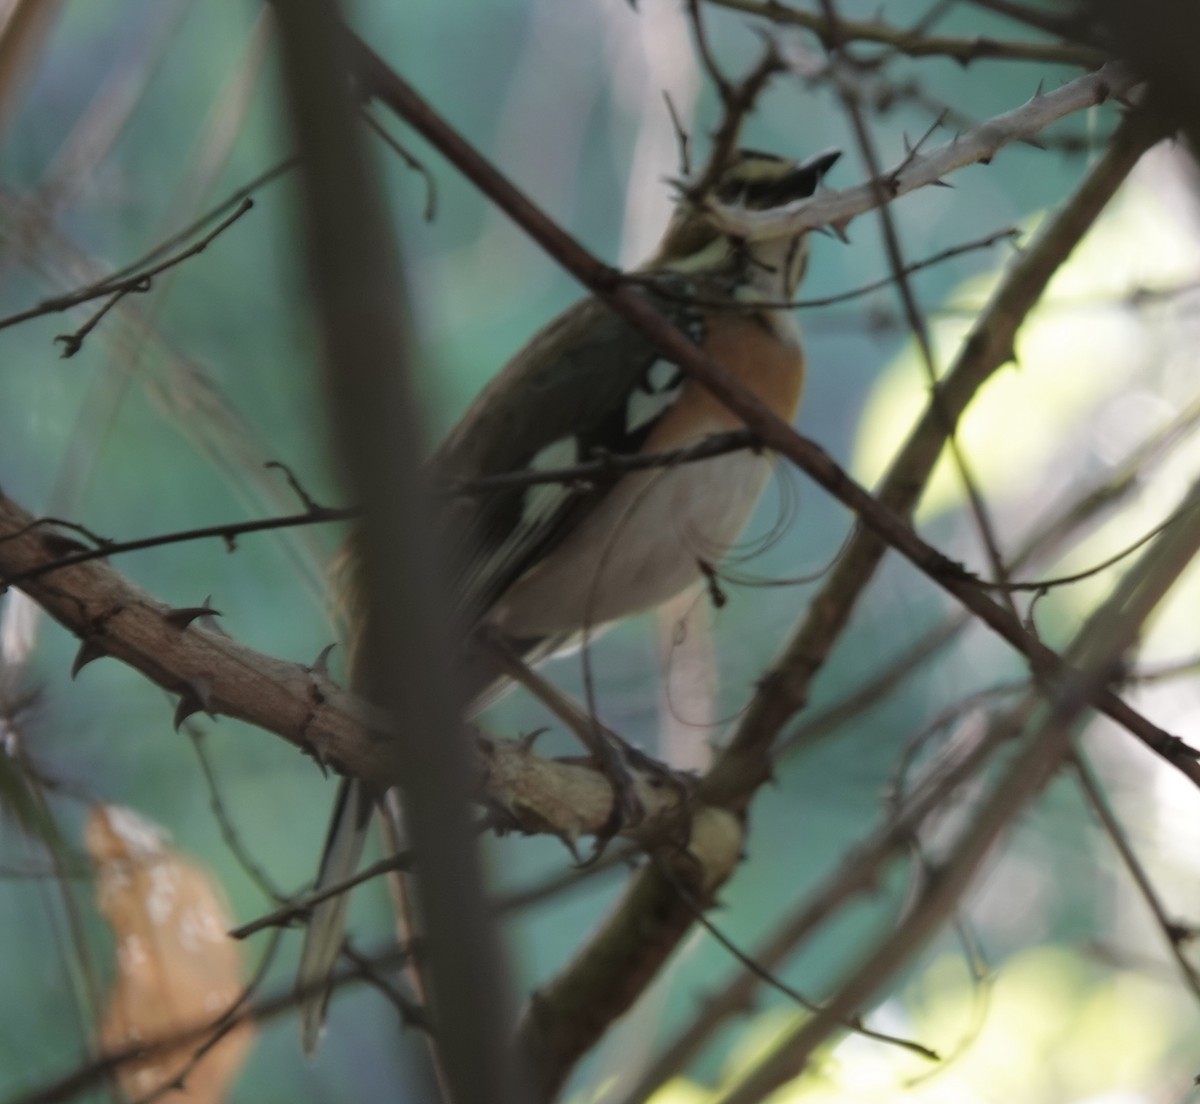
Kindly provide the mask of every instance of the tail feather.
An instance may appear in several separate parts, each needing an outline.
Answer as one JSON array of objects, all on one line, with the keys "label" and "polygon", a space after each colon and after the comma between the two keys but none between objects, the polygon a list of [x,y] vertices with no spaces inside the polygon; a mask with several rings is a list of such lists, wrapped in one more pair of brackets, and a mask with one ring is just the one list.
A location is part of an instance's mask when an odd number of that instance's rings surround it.
[{"label": "tail feather", "polygon": [[[307,1055],[314,1054],[322,1032],[329,995],[328,980],[344,943],[349,893],[343,893],[318,904],[309,915],[296,987],[305,994],[300,1003],[303,1046]],[[356,779],[344,779],[340,786],[315,886],[317,892],[353,876],[359,866],[378,795]],[[465,716],[474,716],[503,696],[513,685],[493,656],[481,649],[467,648],[459,664],[459,685],[466,688],[465,700],[471,702]],[[512,649],[533,664],[570,642],[563,637],[511,641]]]},{"label": "tail feather", "polygon": [[[304,994],[300,1002],[302,1037],[305,1053],[311,1056],[315,1051],[322,1032],[330,991],[328,984],[331,972],[343,946],[349,893],[341,893],[316,905],[309,916],[296,987]],[[315,886],[319,891],[353,876],[359,866],[376,800],[374,795],[366,785],[356,779],[344,779],[340,786]]]}]

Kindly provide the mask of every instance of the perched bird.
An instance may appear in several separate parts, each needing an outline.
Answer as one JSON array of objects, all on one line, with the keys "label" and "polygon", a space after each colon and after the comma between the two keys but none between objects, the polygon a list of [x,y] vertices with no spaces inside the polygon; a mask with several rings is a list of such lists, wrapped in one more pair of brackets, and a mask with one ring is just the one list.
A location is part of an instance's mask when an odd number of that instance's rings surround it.
[{"label": "perched bird", "polygon": [[[626,471],[612,479],[508,485],[461,493],[483,479],[509,473],[556,471],[601,455],[614,457],[667,452],[743,426],[739,419],[597,298],[588,298],[570,308],[534,335],[486,387],[429,462],[433,485],[447,490],[445,530],[450,536],[451,589],[463,642],[459,673],[467,718],[491,702],[508,681],[496,647],[530,665],[617,619],[654,608],[700,580],[703,563],[717,562],[736,542],[770,476],[771,460],[757,451],[742,450],[688,463]],[[683,198],[653,258],[630,276],[641,294],[779,415],[791,421],[799,403],[805,368],[798,327],[788,305],[806,268],[806,235],[751,243],[720,233],[698,204]],[[811,196],[840,153],[828,150],[801,163],[745,149],[734,155],[709,193],[718,203],[761,211]],[[346,879],[357,866],[377,795],[352,779],[342,784],[318,879],[319,888]],[[346,894],[317,905],[310,917],[298,984],[310,993],[326,978],[342,946]],[[364,616],[352,554],[345,557],[341,583],[351,625]],[[302,1026],[306,1050],[315,1048],[324,1014],[324,995],[305,1001]]]}]

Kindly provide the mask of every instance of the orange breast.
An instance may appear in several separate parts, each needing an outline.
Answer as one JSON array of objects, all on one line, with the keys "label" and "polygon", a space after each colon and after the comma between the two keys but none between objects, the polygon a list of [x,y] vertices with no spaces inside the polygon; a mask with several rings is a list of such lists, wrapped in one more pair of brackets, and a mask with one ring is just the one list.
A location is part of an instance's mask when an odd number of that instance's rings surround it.
[{"label": "orange breast", "polygon": [[[706,345],[707,351],[751,392],[782,418],[791,423],[799,404],[804,378],[804,359],[799,346],[780,339],[761,322],[748,314],[714,312],[710,322]],[[742,428],[744,422],[698,383],[688,381],[676,402],[650,436],[644,447],[646,452],[669,449],[692,437]]]}]

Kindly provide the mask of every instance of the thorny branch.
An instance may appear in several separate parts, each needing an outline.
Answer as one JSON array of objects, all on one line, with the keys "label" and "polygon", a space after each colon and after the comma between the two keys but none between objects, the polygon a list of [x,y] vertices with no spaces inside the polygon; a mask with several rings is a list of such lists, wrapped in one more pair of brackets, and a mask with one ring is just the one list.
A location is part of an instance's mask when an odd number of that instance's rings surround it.
[{"label": "thorny branch", "polygon": [[[719,368],[661,320],[649,306],[620,285],[619,275],[580,248],[457,135],[363,43],[352,39],[355,68],[365,89],[407,119],[561,262],[631,323],[653,336],[662,351],[705,384],[771,447],[789,457],[862,516],[869,526],[931,573],[932,577],[1013,642],[1026,643],[1027,636],[944,560],[929,558],[910,530],[873,504],[871,497],[851,483],[818,448],[804,441],[734,386]],[[543,1094],[552,1090],[576,1059],[640,991],[692,921],[675,903],[670,886],[645,875],[636,879],[622,907],[582,953],[578,962],[538,996],[521,1036],[543,1080]],[[1060,116],[1130,87],[1133,80],[1111,66],[1056,93],[1036,97],[1031,103],[937,152],[911,161],[887,191],[893,195],[936,180],[952,168],[986,158],[1007,142],[1026,137]],[[1174,754],[1178,745],[1103,694],[1104,701],[1186,771],[1191,768]],[[875,189],[869,187],[847,201],[845,192],[817,202],[834,204],[834,221],[846,219],[873,206]],[[799,226],[754,226],[750,232],[761,237],[793,233]],[[586,1025],[571,1012],[582,998],[593,1009]],[[659,917],[652,940],[638,916]],[[813,203],[802,215],[811,218],[818,207]],[[1004,360],[1011,344],[996,348]]]},{"label": "thorny branch", "polygon": [[[272,658],[243,646],[209,622],[213,611],[207,605],[173,608],[142,591],[98,559],[57,569],[54,577],[30,577],[20,588],[82,641],[75,669],[105,657],[120,659],[178,698],[176,726],[196,712],[235,717],[280,736],[325,766],[366,779],[382,791],[398,781],[389,743],[374,738],[384,722],[370,707],[330,681],[321,662],[308,666]],[[550,832],[570,840],[599,831],[610,817],[612,790],[603,774],[584,762],[543,759],[519,744],[478,737],[476,765],[482,801],[503,816],[505,825],[517,831]],[[15,503],[0,494],[0,582],[58,560],[58,541]],[[647,821],[627,830],[647,843],[669,829],[681,814],[682,793],[664,789],[657,775],[635,771],[635,787],[648,812]]]},{"label": "thorny branch", "polygon": [[844,229],[854,218],[878,206],[881,194],[891,201],[920,188],[941,183],[948,174],[972,164],[987,163],[1004,147],[1031,138],[1061,118],[1116,97],[1124,97],[1136,87],[1136,77],[1120,64],[1111,61],[1096,72],[1083,76],[1052,92],[1040,92],[1022,106],[987,121],[950,142],[926,153],[905,158],[901,166],[885,175],[882,181],[873,181],[841,191],[826,192],[786,208],[760,212],[710,207],[713,220],[724,230],[753,241],[767,240],[825,226]]},{"label": "thorny branch", "polygon": [[[47,560],[46,555],[52,553],[54,542],[27,524],[25,531],[12,535],[11,548],[0,542],[0,571],[5,571],[18,544],[27,554],[29,545],[36,547],[41,543],[40,556],[24,559],[26,566],[18,571],[17,577],[34,586],[30,587],[57,617],[84,637],[85,645],[99,649],[95,655],[111,654],[127,660],[142,670],[159,662],[158,677],[174,692],[181,693],[181,706],[186,705],[189,711],[202,709],[240,714],[224,708],[234,699],[225,697],[232,692],[223,680],[227,675],[232,679],[238,666],[249,663],[253,677],[262,674],[267,678],[254,686],[259,689],[270,687],[276,706],[282,701],[272,682],[273,677],[285,691],[284,697],[291,693],[302,708],[288,712],[289,722],[280,733],[305,750],[340,767],[352,769],[351,761],[361,770],[374,770],[378,778],[390,777],[391,765],[381,760],[377,762],[356,745],[375,723],[369,711],[330,685],[322,672],[255,656],[223,636],[197,623],[179,623],[179,619],[171,621],[170,610],[139,592],[124,586],[106,566],[86,562],[124,548],[116,544],[76,554],[82,558],[73,560],[69,557],[55,561]],[[660,340],[665,351],[674,353],[684,367],[712,384],[714,390],[754,428],[753,434],[747,431],[748,439],[736,447],[746,447],[762,441],[776,448],[810,471],[834,493],[860,511],[876,532],[884,533],[903,547],[904,552],[922,565],[940,585],[944,586],[982,617],[980,601],[987,602],[973,591],[974,582],[966,578],[960,570],[940,558],[932,549],[894,527],[895,518],[888,518],[886,511],[879,511],[862,489],[854,487],[819,451],[800,438],[791,439],[781,436],[782,431],[734,391],[721,381],[720,372],[682,342],[653,314],[643,312],[639,318],[636,306],[622,300],[622,289],[618,287],[616,274],[574,246],[575,252],[571,254],[572,243],[560,237],[557,244],[563,251],[559,258],[572,254],[575,263],[567,265],[578,275],[586,275],[586,280],[598,294],[610,297],[616,307],[626,306],[632,321]],[[923,183],[937,182],[947,172],[971,160],[955,161],[963,152],[953,150],[961,142],[973,145],[969,156],[974,160],[984,160],[1008,142],[1022,139],[1059,116],[1052,112],[1075,110],[1066,103],[1097,102],[1112,91],[1129,89],[1131,82],[1124,74],[1109,66],[1099,74],[1081,81],[1093,80],[1085,89],[1079,81],[1058,92],[1036,97],[1027,107],[1002,118],[1007,121],[1000,127],[997,119],[950,145],[923,157],[907,160],[901,170],[876,183],[872,189],[894,196],[921,186],[913,176],[921,169],[926,177],[938,167],[929,163],[934,157],[944,155],[938,164],[945,165]],[[565,785],[567,773],[555,773],[563,769],[580,770],[588,774],[589,768],[574,764],[557,764],[529,755],[514,754],[512,750],[483,742],[481,748],[482,772],[485,776],[484,786],[492,801],[509,812],[524,830],[546,829],[567,834],[590,831],[588,815],[574,805],[579,796],[572,790],[569,813],[576,819],[568,819],[565,828],[562,820],[554,819],[565,811],[553,803],[543,806],[540,802],[550,802],[551,790],[557,798],[564,795],[555,791]],[[824,196],[800,206],[794,217],[800,219],[812,217],[825,222],[825,217],[813,214],[825,202],[841,203],[840,214],[831,221],[841,226],[876,202],[873,194],[867,204],[847,215],[854,205],[849,197],[852,191]],[[655,893],[643,877],[641,884],[634,887],[626,907],[636,915],[640,903],[643,916],[651,914],[646,910],[654,904],[678,907],[678,902],[673,902],[670,893]],[[1063,669],[1055,656],[1029,650],[1030,642],[1020,635],[1007,635],[1008,625],[1005,636],[1050,670],[1066,677],[1072,672]],[[707,866],[701,863],[704,873],[700,889],[690,886],[688,890],[704,901],[720,878],[721,862]],[[157,654],[148,648],[140,652],[128,638],[126,622],[136,620],[140,631],[144,630],[163,651]],[[590,779],[574,779],[586,783],[583,788],[595,798],[598,807],[611,800],[605,781],[590,771]],[[985,40],[977,40],[973,54],[957,56],[964,63],[979,57],[994,56]],[[521,197],[510,191],[509,198],[523,214],[531,219],[530,226],[537,224],[540,213],[517,202]],[[894,50],[907,53],[901,31],[891,39],[877,38],[873,40]],[[614,469],[604,457],[596,462],[602,470],[572,476],[576,478],[601,478]],[[769,228],[763,223],[755,226],[752,233],[766,238],[774,233],[792,233],[792,229]],[[95,592],[80,591],[78,577],[72,572],[84,572],[97,588]],[[375,92],[380,92],[379,82],[389,83],[372,69],[378,59],[367,58],[361,64],[379,80],[373,85]],[[661,924],[654,935],[662,938],[665,949],[671,945],[670,922]],[[630,980],[630,990],[636,993],[648,973],[644,968],[639,975],[635,968]],[[707,0],[718,5],[748,9],[752,5],[736,0]],[[1080,693],[1078,705],[1082,707],[1085,701],[1103,697],[1111,700],[1093,687],[1087,695]],[[853,35],[864,27],[880,26],[876,24],[849,24],[841,21],[846,34]],[[1168,738],[1159,747],[1167,753],[1180,750],[1177,743]],[[6,523],[11,521],[7,503],[0,503],[0,518]],[[37,577],[52,569],[63,572],[62,576],[48,580]],[[735,220],[744,213],[717,212],[717,218]],[[167,664],[161,658],[168,653],[179,662],[178,670]],[[663,823],[669,822],[678,810],[666,809],[662,812]],[[543,219],[542,228],[553,239],[556,228]],[[722,825],[721,846],[727,848],[728,840],[727,825]],[[566,976],[560,980],[569,986],[573,980],[588,981],[577,973],[574,979]],[[1155,733],[1150,725],[1143,733],[1160,740],[1165,734]],[[1196,778],[1185,760],[1177,760],[1176,764]],[[1071,90],[1071,96],[1063,95],[1050,109],[1047,104],[1057,95],[1064,94]],[[1047,49],[1069,50],[1067,45],[1046,44]],[[766,5],[772,11],[790,11],[779,4]],[[460,146],[455,152],[447,151],[452,158],[465,156]],[[213,679],[214,661],[218,661],[220,679]],[[548,473],[548,478],[565,478],[564,472]],[[499,776],[505,780],[494,790],[490,788]],[[794,698],[787,701],[788,709],[794,708],[797,703]],[[192,648],[206,654],[185,655]],[[245,708],[245,699],[238,698],[238,708]],[[587,986],[583,983],[578,992],[587,995]],[[261,671],[253,670],[260,660],[264,662]],[[225,536],[224,532],[209,532],[208,536]],[[1126,715],[1126,723],[1142,723]],[[157,628],[142,622],[158,620]],[[1077,60],[1076,64],[1093,64],[1093,61]],[[992,134],[983,134],[989,127],[997,128]],[[267,519],[263,526],[283,519]],[[468,494],[486,488],[468,488]],[[311,511],[301,517],[313,520]],[[870,41],[870,33],[865,33],[862,39]],[[680,931],[685,930],[686,922],[678,925]],[[955,57],[951,49],[941,51]],[[564,985],[558,985],[557,991],[560,995]],[[853,202],[866,202],[861,196]],[[134,659],[122,653],[128,650]],[[712,793],[721,793],[719,785]],[[175,539],[189,539],[175,534]],[[495,766],[502,759],[504,767]],[[167,543],[166,539],[159,538],[159,543]],[[157,676],[146,670],[152,679]],[[989,622],[998,627],[995,619]],[[1068,60],[1060,54],[1059,60]],[[1013,44],[1014,49],[1023,44]]]},{"label": "thorny branch", "polygon": [[[909,527],[857,485],[814,443],[803,438],[745,390],[721,367],[638,297],[620,285],[612,273],[537,209],[487,162],[362,41],[354,38],[357,71],[367,89],[417,128],[566,267],[627,320],[654,339],[660,350],[701,382],[756,433],[763,444],[787,457],[855,512],[870,529],[951,594],[1043,670],[1055,667],[1053,653],[1026,632],[1017,619],[983,596],[961,570],[923,543]],[[1187,774],[1200,784],[1200,769],[1187,753],[1180,754],[1178,742],[1139,717],[1106,690],[1096,702]],[[1066,88],[1050,108],[1045,106],[1056,94],[1035,97],[1031,104],[1045,109],[1036,114],[1065,112],[1065,102],[1094,102],[1094,96],[1109,94],[1121,75],[1107,67],[1093,78],[1104,82],[1083,87],[1081,80]],[[1131,123],[1114,143],[1130,166],[1149,141],[1142,123]],[[909,169],[935,158],[909,158]],[[1003,348],[1002,360],[1008,359],[1009,347]]]},{"label": "thorny branch", "polygon": [[1180,524],[1163,532],[1119,583],[1112,596],[1091,616],[1070,647],[1071,675],[1032,689],[1024,701],[989,727],[990,740],[1022,737],[1017,756],[980,803],[910,910],[850,967],[828,1003],[808,1021],[784,1034],[745,1076],[718,1097],[720,1104],[754,1104],[806,1067],[816,1047],[836,1029],[836,1017],[861,1009],[910,957],[922,948],[957,905],[984,859],[1030,800],[1040,791],[1069,756],[1077,725],[1095,688],[1109,681],[1140,633],[1143,624],[1200,550],[1200,485],[1190,487],[1179,508]]}]

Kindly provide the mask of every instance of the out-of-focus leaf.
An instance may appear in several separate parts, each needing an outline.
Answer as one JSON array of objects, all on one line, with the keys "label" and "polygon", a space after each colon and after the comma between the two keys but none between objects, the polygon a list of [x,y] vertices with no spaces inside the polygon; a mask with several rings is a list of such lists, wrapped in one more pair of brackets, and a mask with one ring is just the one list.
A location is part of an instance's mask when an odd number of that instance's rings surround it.
[{"label": "out-of-focus leaf", "polygon": [[[225,934],[230,922],[220,889],[210,874],[167,844],[164,831],[127,808],[102,804],[92,810],[85,832],[86,847],[98,874],[98,906],[114,931],[118,970],[99,1033],[106,1052],[167,1039],[218,1021],[242,993],[242,958],[239,945]],[[245,1060],[254,1035],[250,1023],[242,1023],[222,1036],[212,1048],[197,1058],[198,1049],[207,1039],[149,1051],[147,1057],[121,1065],[118,1075],[123,1091],[135,1100],[179,1079],[181,1085],[158,1097],[159,1101],[216,1104],[223,1099]]]}]

